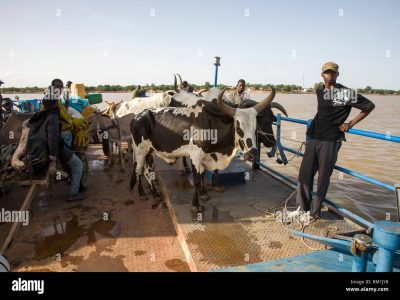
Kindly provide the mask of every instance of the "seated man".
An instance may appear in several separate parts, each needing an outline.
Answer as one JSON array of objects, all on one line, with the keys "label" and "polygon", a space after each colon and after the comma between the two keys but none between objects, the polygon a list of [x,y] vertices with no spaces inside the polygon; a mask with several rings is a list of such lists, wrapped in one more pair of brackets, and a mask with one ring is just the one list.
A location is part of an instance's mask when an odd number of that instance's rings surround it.
[{"label": "seated man", "polygon": [[145,89],[140,86],[142,85],[137,85],[132,94],[132,99],[139,97],[146,97],[146,91]]},{"label": "seated man", "polygon": [[2,103],[3,103],[1,107],[2,112],[1,110],[3,120],[4,125],[10,115],[13,111],[13,103],[11,99],[9,98],[3,98]]},{"label": "seated man", "polygon": [[[68,98],[63,100],[65,100],[65,111],[63,108],[63,112],[60,116],[60,112],[59,115],[61,123],[61,135],[64,141],[65,145],[66,145],[71,149],[72,149],[73,137],[72,133],[73,129],[73,125],[70,117],[67,112],[67,110],[69,103],[69,95]],[[59,79],[54,79],[51,84],[51,86],[55,92],[54,96],[56,100],[60,100],[60,104],[59,105],[61,110],[61,98],[65,95],[65,91],[63,81]]]},{"label": "seated man", "polygon": [[37,167],[42,167],[47,165],[48,160],[55,161],[58,157],[62,164],[67,164],[71,170],[71,178],[70,195],[67,201],[73,201],[82,200],[85,198],[83,194],[79,193],[80,182],[83,169],[83,163],[69,148],[65,146],[64,142],[60,134],[60,126],[58,102],[55,96],[51,94],[50,95],[46,95],[42,102],[45,109],[34,114],[29,121],[30,132],[27,153],[30,159],[38,163]]},{"label": "seated man", "polygon": [[194,90],[193,86],[190,85],[187,81],[183,81],[181,85],[181,89],[186,91],[190,93],[192,93]]}]

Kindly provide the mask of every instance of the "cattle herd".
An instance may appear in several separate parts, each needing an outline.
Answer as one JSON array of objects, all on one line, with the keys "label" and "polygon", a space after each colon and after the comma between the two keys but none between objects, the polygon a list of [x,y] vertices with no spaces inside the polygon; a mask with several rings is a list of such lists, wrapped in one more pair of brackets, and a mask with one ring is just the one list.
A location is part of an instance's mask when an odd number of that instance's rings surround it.
[{"label": "cattle herd", "polygon": [[[200,204],[199,199],[208,199],[204,186],[204,174],[205,170],[216,172],[226,168],[239,150],[247,153],[252,157],[256,156],[261,144],[274,150],[276,146],[276,141],[271,128],[275,118],[271,108],[277,108],[287,115],[285,109],[277,103],[271,103],[276,95],[273,88],[269,95],[261,101],[245,100],[237,108],[230,102],[224,91],[216,87],[198,92],[191,92],[179,89],[175,81],[175,90],[159,93],[149,97],[134,98],[130,101],[117,103],[107,102],[108,108],[99,115],[93,115],[89,120],[89,136],[98,131],[107,132],[109,147],[109,158],[112,158],[112,146],[114,142],[120,146],[122,141],[127,141],[133,147],[133,168],[130,185],[132,190],[137,184],[139,196],[145,197],[145,192],[143,186],[144,179],[148,182],[153,198],[160,199],[159,194],[154,184],[154,154],[171,165],[181,157],[187,173],[190,171],[185,159],[189,157],[195,186],[192,200],[192,213],[201,213],[205,208]],[[121,149],[119,158],[122,165]]]}]

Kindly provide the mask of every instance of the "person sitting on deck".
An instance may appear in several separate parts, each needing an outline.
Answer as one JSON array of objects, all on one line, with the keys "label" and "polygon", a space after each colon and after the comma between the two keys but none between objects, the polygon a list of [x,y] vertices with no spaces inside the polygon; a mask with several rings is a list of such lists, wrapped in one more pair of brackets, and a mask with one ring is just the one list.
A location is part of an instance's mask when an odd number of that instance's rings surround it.
[{"label": "person sitting on deck", "polygon": [[183,81],[181,85],[181,89],[189,93],[192,93],[194,90],[193,86],[189,85],[190,84],[186,81]]},{"label": "person sitting on deck", "polygon": [[62,164],[68,165],[71,170],[71,179],[70,194],[67,201],[73,201],[82,200],[86,197],[79,192],[81,178],[83,170],[83,164],[79,157],[72,152],[65,144],[60,134],[60,126],[58,100],[58,97],[49,91],[45,96],[42,102],[45,110],[35,113],[29,120],[30,131],[27,152],[28,157],[33,161],[38,162],[35,166],[37,170],[41,169],[47,165],[48,161],[56,161],[57,157],[58,157]]},{"label": "person sitting on deck", "polygon": [[62,92],[62,98],[64,99],[65,103],[65,107],[67,108],[69,107],[69,103],[71,92],[72,81],[67,81],[66,85]]},{"label": "person sitting on deck", "polygon": [[[61,135],[63,139],[65,144],[70,148],[72,148],[73,137],[72,133],[73,129],[73,125],[71,119],[68,114],[66,114],[60,111],[60,113],[59,113],[61,125]],[[51,88],[53,88],[55,92],[54,95],[56,97],[57,101],[61,103],[61,98],[64,94],[64,90],[65,92],[63,81],[59,79],[54,79],[51,83]],[[69,96],[68,99],[64,99],[65,101],[65,108],[63,111],[67,112],[68,107],[69,103]],[[60,107],[60,110],[62,109],[62,103]]]},{"label": "person sitting on deck", "polygon": [[[299,207],[297,211],[310,211],[311,221],[320,217],[322,205],[328,190],[331,176],[341,147],[342,141],[345,141],[345,133],[368,115],[376,107],[370,100],[350,89],[336,82],[339,72],[338,73],[339,66],[333,62],[327,62],[322,67],[322,71],[321,75],[324,81],[324,86],[316,89],[318,104],[317,113],[307,131],[307,135],[309,139],[306,143],[304,156],[299,170],[296,203]],[[352,107],[362,110],[352,121],[346,122]],[[317,171],[319,173],[317,190],[313,198],[312,193],[314,178]]]},{"label": "person sitting on deck", "polygon": [[136,98],[137,97],[146,97],[146,91],[145,89],[140,86],[142,85],[137,85],[132,94],[132,99]]},{"label": "person sitting on deck", "polygon": [[229,95],[228,94],[228,99],[236,106],[234,107],[239,107],[241,102],[244,100],[246,100],[250,99],[250,94],[247,92],[246,87],[246,83],[244,79],[239,79],[236,87],[235,91]]}]

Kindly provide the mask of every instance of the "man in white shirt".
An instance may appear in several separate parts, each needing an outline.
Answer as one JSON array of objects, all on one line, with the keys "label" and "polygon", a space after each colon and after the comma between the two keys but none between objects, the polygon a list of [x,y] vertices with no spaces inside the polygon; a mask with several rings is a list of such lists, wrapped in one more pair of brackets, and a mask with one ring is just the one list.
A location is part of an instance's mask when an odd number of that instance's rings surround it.
[{"label": "man in white shirt", "polygon": [[237,107],[239,107],[240,103],[244,100],[246,100],[250,99],[250,95],[247,91],[246,87],[246,83],[244,79],[239,79],[236,88],[236,90],[228,96],[228,99]]}]

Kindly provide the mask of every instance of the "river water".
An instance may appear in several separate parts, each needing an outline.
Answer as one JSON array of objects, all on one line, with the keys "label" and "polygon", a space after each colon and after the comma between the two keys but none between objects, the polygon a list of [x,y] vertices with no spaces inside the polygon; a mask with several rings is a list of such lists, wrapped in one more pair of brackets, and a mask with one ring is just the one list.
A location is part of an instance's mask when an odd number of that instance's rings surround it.
[{"label": "river water", "polygon": [[[367,138],[350,134],[346,134],[347,142],[344,142],[340,151],[337,165],[359,172],[371,177],[390,184],[400,183],[400,144],[381,140]],[[396,202],[395,193],[360,180],[335,170],[331,178],[331,183],[328,194],[328,198],[371,221],[389,218],[396,221]],[[375,103],[376,108],[369,116],[354,128],[382,133],[388,135],[400,136],[400,124],[399,120],[400,110],[400,96],[388,96],[371,95],[366,96]],[[317,103],[315,94],[277,94],[274,101],[281,103],[286,109],[290,117],[301,119],[312,119],[316,113]],[[285,140],[286,138],[298,141],[304,141],[306,125],[283,122],[282,131],[283,144],[289,147],[297,149],[301,146],[300,142]],[[293,179],[297,178],[301,157],[295,157],[290,153],[286,153],[288,159],[292,159],[286,166],[277,164],[274,158],[269,159],[265,154],[267,149],[262,149],[262,161]],[[130,100],[131,93],[103,93],[103,100],[109,101]],[[41,97],[37,94],[27,95],[21,95],[21,99],[32,99]],[[256,101],[262,98],[264,94],[253,93],[253,97]],[[353,118],[359,111],[353,109],[349,119]],[[14,95],[3,95],[3,97],[14,97]],[[99,108],[104,108],[104,104],[100,104]]]}]

